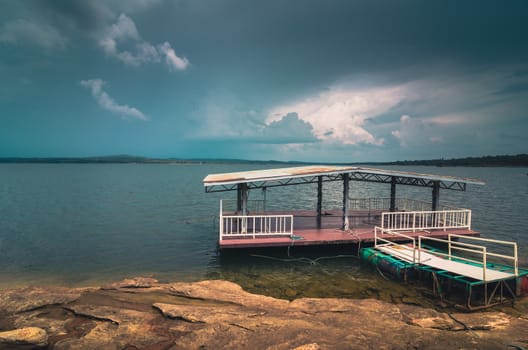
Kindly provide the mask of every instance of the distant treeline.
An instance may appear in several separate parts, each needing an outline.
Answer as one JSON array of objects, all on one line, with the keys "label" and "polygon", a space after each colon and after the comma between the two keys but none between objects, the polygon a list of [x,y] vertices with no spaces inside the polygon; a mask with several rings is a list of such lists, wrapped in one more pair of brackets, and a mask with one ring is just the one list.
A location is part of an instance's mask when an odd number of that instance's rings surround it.
[{"label": "distant treeline", "polygon": [[188,159],[166,158],[153,158],[125,155],[115,155],[111,156],[89,157],[8,157],[0,158],[0,163],[55,163],[90,164],[132,164],[136,163],[147,164],[192,164],[213,163],[230,164],[228,163],[253,164],[314,164],[312,163],[275,161],[271,160],[262,161],[256,160],[228,159]]},{"label": "distant treeline", "polygon": [[[164,158],[153,158],[125,155],[117,155],[113,156],[89,157],[60,157],[38,158],[26,158],[20,157],[0,158],[0,163],[83,163],[122,164],[138,163],[147,164],[191,164],[214,163],[262,164],[295,165],[322,164],[320,163],[290,161],[277,161],[269,160],[265,161],[232,159],[186,159]],[[459,166],[482,167],[528,167],[528,154],[520,154],[516,155],[505,155],[461,158],[451,159],[411,160],[388,162],[335,163],[337,165],[389,165],[412,166]]]},{"label": "distant treeline", "polygon": [[88,157],[45,157],[41,158],[37,157],[28,157],[26,158],[22,157],[0,158],[0,163],[168,163],[173,162],[173,160],[165,159],[160,159],[123,155],[116,156]]},{"label": "distant treeline", "polygon": [[410,160],[381,163],[377,164],[392,165],[411,165],[434,166],[457,166],[480,167],[528,167],[528,154],[520,154],[516,155],[502,155],[494,156],[472,157],[449,159],[417,160]]}]

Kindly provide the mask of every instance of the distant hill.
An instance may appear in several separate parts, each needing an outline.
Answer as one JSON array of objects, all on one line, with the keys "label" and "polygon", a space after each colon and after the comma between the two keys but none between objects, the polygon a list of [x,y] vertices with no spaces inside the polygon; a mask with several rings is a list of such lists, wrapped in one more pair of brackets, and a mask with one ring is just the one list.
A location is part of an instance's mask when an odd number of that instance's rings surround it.
[{"label": "distant hill", "polygon": [[[0,158],[0,163],[80,163],[125,164],[135,163],[148,164],[196,164],[209,163],[232,164],[265,164],[288,165],[298,165],[323,164],[319,162],[279,161],[271,160],[262,161],[256,160],[230,159],[187,159],[165,158],[151,158],[127,155],[114,155],[110,156],[88,157],[70,157],[26,158],[18,157]],[[339,165],[387,165],[410,166],[453,166],[486,167],[528,167],[528,154],[519,154],[517,155],[506,155],[445,159],[419,160],[409,160],[389,162],[335,163],[332,164]]]},{"label": "distant hill", "polygon": [[410,160],[381,163],[376,164],[391,165],[414,165],[437,166],[455,166],[478,167],[528,167],[528,154],[519,154],[517,155],[500,155],[494,156],[472,157],[449,159],[417,160]]},{"label": "distant hill", "polygon": [[84,157],[10,157],[0,158],[0,163],[62,163],[85,164],[131,164],[135,163],[148,164],[200,164],[204,163],[237,164],[314,164],[310,163],[291,161],[280,161],[268,160],[264,161],[256,160],[230,159],[188,159],[166,158],[152,158],[127,155],[112,155],[110,156]]}]

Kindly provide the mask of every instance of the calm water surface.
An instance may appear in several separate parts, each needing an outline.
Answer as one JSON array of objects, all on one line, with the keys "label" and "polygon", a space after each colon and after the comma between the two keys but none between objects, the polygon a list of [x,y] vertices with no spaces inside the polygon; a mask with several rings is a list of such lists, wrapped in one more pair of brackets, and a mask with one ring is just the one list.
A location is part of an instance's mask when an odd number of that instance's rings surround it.
[{"label": "calm water surface", "polygon": [[[201,180],[208,174],[273,167],[273,165],[156,165],[135,164],[113,165],[91,164],[0,164],[0,288],[34,284],[55,284],[71,286],[93,285],[139,275],[150,275],[164,281],[222,278],[237,282],[248,290],[286,298],[305,296],[376,297],[395,301],[420,298],[418,292],[386,280],[370,267],[362,266],[352,255],[356,252],[314,249],[292,252],[291,258],[307,257],[313,259],[329,256],[314,263],[306,259],[286,261],[286,250],[220,255],[216,251],[218,202],[220,198],[235,199],[235,193],[205,194]],[[486,186],[469,185],[467,192],[441,191],[441,202],[473,209],[473,228],[481,232],[482,236],[518,241],[522,266],[528,266],[528,168],[483,168],[387,167],[392,169],[477,178],[487,182]],[[281,208],[315,208],[315,187],[306,185],[269,189],[267,195],[269,207]],[[389,186],[352,182],[352,197],[389,196]],[[339,208],[341,192],[340,183],[325,184],[324,209]],[[399,186],[397,195],[430,200],[430,189]],[[250,192],[250,199],[260,199],[260,191]]]}]

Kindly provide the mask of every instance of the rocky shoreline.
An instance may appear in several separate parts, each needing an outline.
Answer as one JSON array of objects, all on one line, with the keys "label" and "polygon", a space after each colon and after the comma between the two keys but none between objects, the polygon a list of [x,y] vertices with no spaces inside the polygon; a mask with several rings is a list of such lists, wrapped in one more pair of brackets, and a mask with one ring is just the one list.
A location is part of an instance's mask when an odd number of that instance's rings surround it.
[{"label": "rocky shoreline", "polygon": [[191,283],[159,283],[151,278],[134,278],[99,288],[30,287],[0,291],[0,349],[146,349],[150,350],[167,349],[423,349],[528,349],[528,315],[525,311],[506,313],[495,310],[475,313],[444,313],[414,305],[393,304],[373,299],[302,298],[290,301],[248,293],[237,284],[221,280],[213,280]]}]

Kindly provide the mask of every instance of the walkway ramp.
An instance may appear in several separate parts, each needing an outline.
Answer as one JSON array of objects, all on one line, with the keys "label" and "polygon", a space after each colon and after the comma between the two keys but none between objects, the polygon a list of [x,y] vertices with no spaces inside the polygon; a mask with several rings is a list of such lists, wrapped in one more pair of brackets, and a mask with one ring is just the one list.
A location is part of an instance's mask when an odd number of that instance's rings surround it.
[{"label": "walkway ramp", "polygon": [[512,278],[515,277],[515,274],[492,269],[488,267],[484,270],[482,266],[478,266],[454,260],[449,260],[438,256],[422,248],[419,253],[418,248],[414,248],[410,246],[398,245],[392,245],[390,246],[377,246],[376,249],[392,256],[410,263],[416,263],[420,255],[419,264],[450,272],[451,273],[468,277],[478,280],[488,282]]}]

